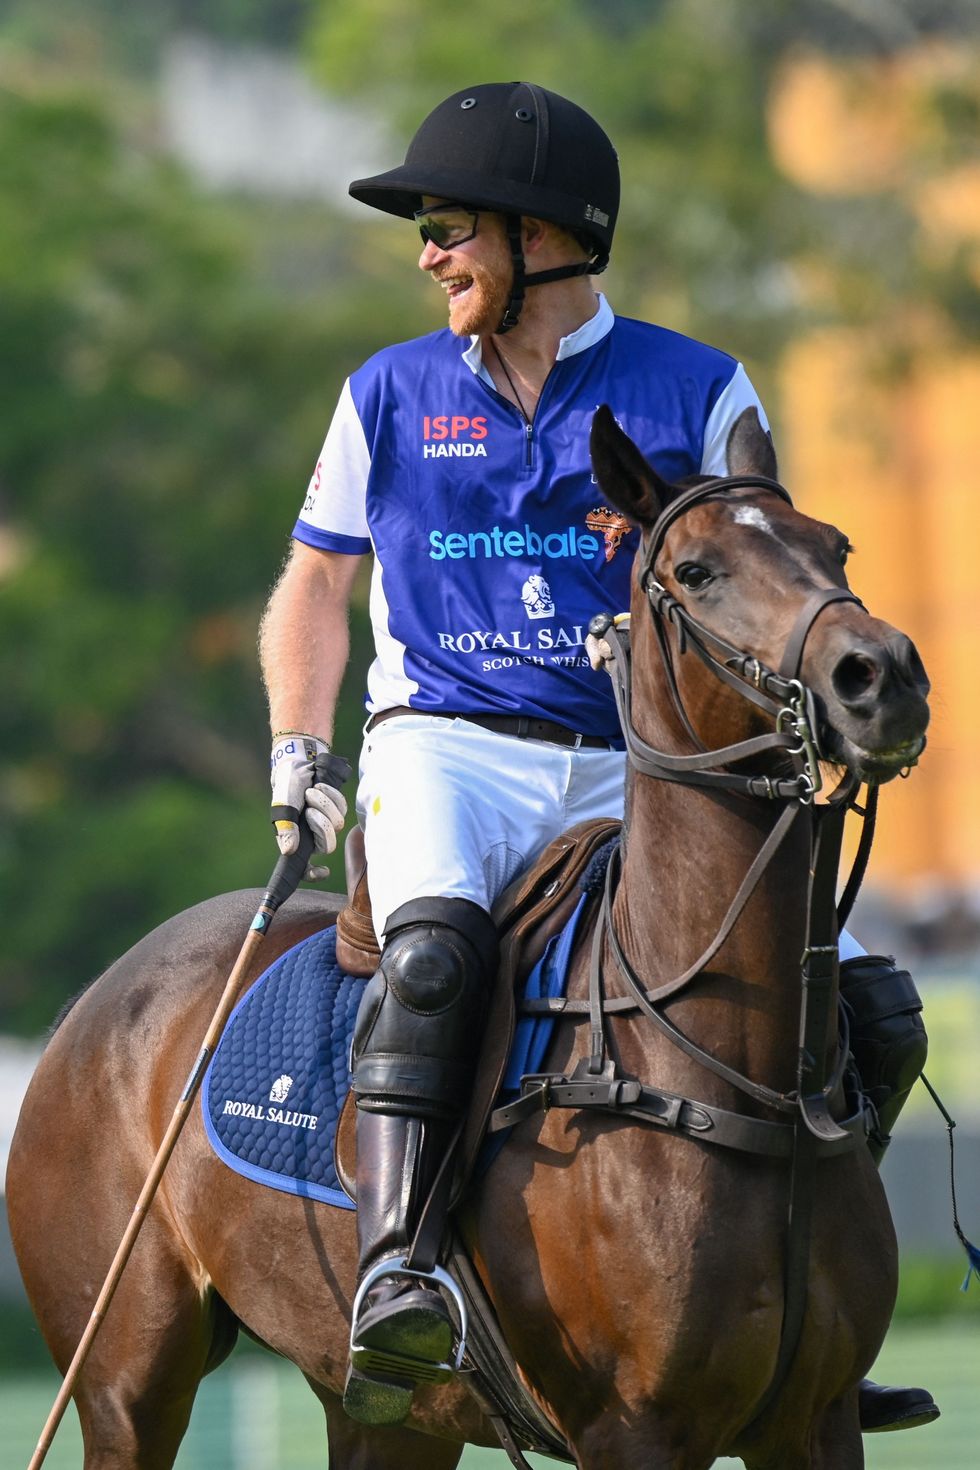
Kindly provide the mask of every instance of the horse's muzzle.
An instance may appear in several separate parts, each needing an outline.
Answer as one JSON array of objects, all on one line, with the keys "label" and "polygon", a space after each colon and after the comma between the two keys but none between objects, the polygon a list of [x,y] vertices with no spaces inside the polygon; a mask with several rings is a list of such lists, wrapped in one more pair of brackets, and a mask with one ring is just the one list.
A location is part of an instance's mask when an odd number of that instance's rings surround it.
[{"label": "horse's muzzle", "polygon": [[882,624],[883,637],[850,635],[831,666],[825,687],[819,691],[823,709],[822,747],[830,759],[846,765],[861,780],[881,783],[892,779],[917,761],[925,746],[929,712],[927,700],[930,684],[917,650],[911,640]]}]

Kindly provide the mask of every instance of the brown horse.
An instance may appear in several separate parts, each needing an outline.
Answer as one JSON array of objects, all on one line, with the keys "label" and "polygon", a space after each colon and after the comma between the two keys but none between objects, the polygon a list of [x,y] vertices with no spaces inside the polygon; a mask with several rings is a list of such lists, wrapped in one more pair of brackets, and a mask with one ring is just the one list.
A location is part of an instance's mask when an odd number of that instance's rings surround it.
[{"label": "brown horse", "polygon": [[[750,1470],[854,1470],[863,1464],[855,1387],[876,1356],[894,1305],[896,1248],[881,1184],[865,1146],[817,1162],[805,1313],[791,1366],[767,1404],[782,1335],[788,1163],[592,1111],[554,1111],[523,1121],[459,1213],[464,1233],[527,1385],[565,1437],[581,1470],[706,1470],[720,1454],[739,1455]],[[193,1111],[76,1390],[88,1470],[171,1467],[202,1376],[228,1356],[240,1326],[299,1367],[324,1406],[333,1470],[452,1470],[466,1442],[496,1444],[494,1433],[461,1382],[420,1390],[404,1427],[368,1430],[341,1412],[356,1255],[353,1213],[272,1191],[229,1171],[209,1149],[198,1108]],[[216,898],[169,921],[136,946],[82,995],[53,1035],[28,1092],[12,1149],[8,1180],[10,1226],[31,1302],[57,1364],[67,1366],[256,905],[255,893]],[[844,587],[845,536],[795,511],[774,489],[752,483],[688,503],[650,548],[649,531],[677,489],[663,484],[604,410],[593,428],[593,456],[603,493],[647,533],[632,594],[632,722],[642,742],[683,756],[772,733],[773,720],[681,646],[677,622],[651,606],[651,585],[675,599],[708,634],[777,669],[800,612],[818,590]],[[786,802],[630,774],[624,849],[611,920],[625,960],[650,988],[681,974],[713,941],[727,907]],[[727,1068],[787,1095],[797,1082],[800,969],[809,850],[805,821],[794,823],[708,967],[662,1004],[668,1021]],[[867,780],[886,781],[914,760],[925,742],[927,682],[911,643],[853,602],[820,600],[802,646],[802,680],[814,696],[825,756]],[[608,1018],[609,1044],[622,1073],[714,1107],[766,1119],[772,1112],[681,1048],[635,1009]],[[334,918],[340,899],[304,890],[286,904],[265,943],[269,960]],[[751,419],[732,433],[730,473],[746,477],[775,475],[768,439]],[[560,1028],[547,1062],[561,1074],[589,1053],[588,1026]],[[592,919],[576,950],[568,994],[587,997]],[[765,786],[788,772],[771,751],[740,764]],[[623,990],[607,937],[603,959],[607,994]]]}]

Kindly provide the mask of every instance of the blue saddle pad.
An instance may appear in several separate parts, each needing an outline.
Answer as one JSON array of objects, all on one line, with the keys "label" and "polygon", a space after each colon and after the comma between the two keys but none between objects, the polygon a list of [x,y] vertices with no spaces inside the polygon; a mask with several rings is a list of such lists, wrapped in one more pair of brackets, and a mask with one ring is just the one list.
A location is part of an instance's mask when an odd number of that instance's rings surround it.
[{"label": "blue saddle pad", "polygon": [[[219,1158],[238,1173],[279,1190],[349,1209],[355,1208],[341,1186],[334,1165],[334,1139],[339,1118],[350,1084],[349,1053],[356,1014],[366,981],[345,974],[336,960],[336,930],[332,927],[307,938],[278,958],[253,984],[233,1011],[202,1084],[202,1109],[207,1137]],[[546,1016],[519,1020],[503,1086],[504,1097],[518,1092],[522,1075],[541,1069],[555,1021]],[[566,928],[553,939],[525,984],[527,996],[562,995],[577,924],[587,898],[583,896]],[[482,1157],[484,1168],[496,1154],[506,1135],[496,1135]]]}]

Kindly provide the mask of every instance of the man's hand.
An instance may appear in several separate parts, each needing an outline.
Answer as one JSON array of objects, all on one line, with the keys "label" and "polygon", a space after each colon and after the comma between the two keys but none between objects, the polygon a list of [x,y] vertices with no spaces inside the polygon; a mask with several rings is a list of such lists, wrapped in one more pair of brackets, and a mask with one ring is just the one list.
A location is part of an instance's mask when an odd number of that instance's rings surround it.
[{"label": "man's hand", "polygon": [[347,816],[347,801],[338,786],[350,776],[350,765],[346,760],[330,753],[328,744],[315,736],[291,731],[278,733],[273,742],[271,758],[272,818],[280,851],[284,856],[293,853],[299,845],[299,823],[304,817],[313,834],[315,850],[326,853],[333,852]]}]

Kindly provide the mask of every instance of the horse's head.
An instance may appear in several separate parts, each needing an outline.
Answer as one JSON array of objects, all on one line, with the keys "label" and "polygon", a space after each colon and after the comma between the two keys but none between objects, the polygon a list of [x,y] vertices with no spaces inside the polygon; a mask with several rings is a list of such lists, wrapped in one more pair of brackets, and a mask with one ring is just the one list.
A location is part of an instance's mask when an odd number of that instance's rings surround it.
[{"label": "horse's head", "polygon": [[[673,600],[720,647],[742,651],[761,668],[799,678],[815,697],[822,754],[863,780],[885,782],[916,761],[925,744],[929,682],[916,649],[908,637],[868,614],[857,600],[822,600],[848,588],[844,567],[850,547],[844,532],[797,512],[776,482],[775,453],[754,409],[745,410],[732,429],[726,450],[730,482],[693,479],[676,486],[662,480],[604,406],[595,414],[591,440],[593,465],[604,495],[645,533],[634,571],[633,638],[646,640],[647,600],[662,610]],[[682,702],[700,736],[718,739],[719,731],[702,725],[736,709],[725,686],[711,679],[700,660],[673,660]],[[759,711],[743,706],[743,733],[759,727]],[[644,677],[638,659],[634,660],[639,695]],[[721,664],[737,667],[722,655]]]}]

